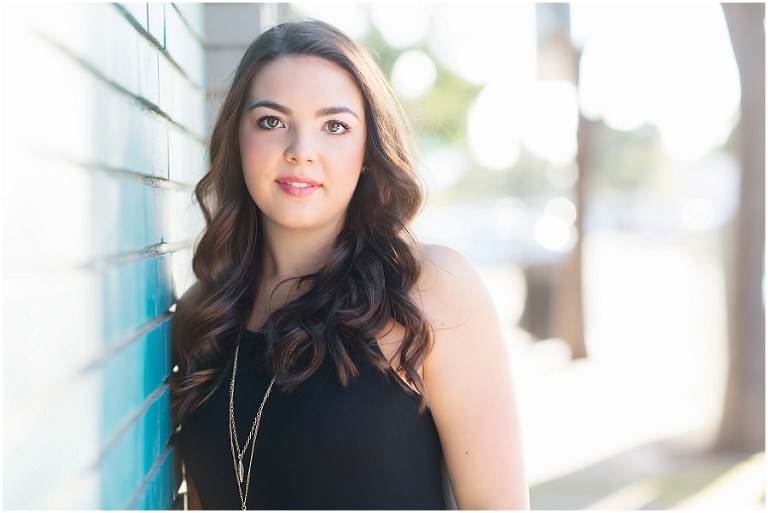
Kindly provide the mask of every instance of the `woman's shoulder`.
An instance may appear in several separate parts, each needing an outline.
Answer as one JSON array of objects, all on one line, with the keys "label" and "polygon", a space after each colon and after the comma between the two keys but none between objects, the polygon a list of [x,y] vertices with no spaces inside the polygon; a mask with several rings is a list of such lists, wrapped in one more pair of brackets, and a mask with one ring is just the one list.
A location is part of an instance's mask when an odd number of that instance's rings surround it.
[{"label": "woman's shoulder", "polygon": [[478,308],[488,305],[490,298],[486,285],[477,269],[461,252],[446,246],[434,244],[423,244],[421,255],[421,274],[416,286],[415,295],[424,312],[430,319],[435,327],[443,327],[464,321]]},{"label": "woman's shoulder", "polygon": [[454,490],[461,506],[472,508],[516,507],[525,508],[528,502],[522,465],[520,441],[509,352],[504,330],[491,295],[479,271],[459,252],[443,246],[424,246],[422,274],[417,287],[417,298],[433,328],[434,343],[423,364],[424,393],[438,432]]},{"label": "woman's shoulder", "polygon": [[477,271],[465,255],[455,249],[447,246],[436,244],[421,244],[421,264],[422,272],[419,286],[442,284],[448,284],[455,280],[470,280],[477,277]]},{"label": "woman's shoulder", "polygon": [[422,263],[428,265],[461,265],[470,263],[462,253],[451,247],[439,244],[423,243],[421,245]]}]

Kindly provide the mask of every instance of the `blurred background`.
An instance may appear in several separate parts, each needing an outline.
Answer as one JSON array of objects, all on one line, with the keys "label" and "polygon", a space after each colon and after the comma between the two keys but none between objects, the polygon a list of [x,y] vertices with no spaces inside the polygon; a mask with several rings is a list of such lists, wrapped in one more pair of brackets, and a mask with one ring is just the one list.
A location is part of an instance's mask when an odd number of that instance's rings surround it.
[{"label": "blurred background", "polygon": [[382,2],[368,5],[295,3],[288,13],[324,19],[343,28],[373,51],[408,111],[417,131],[421,171],[430,192],[428,205],[414,226],[421,239],[460,248],[483,271],[507,328],[518,389],[533,509],[760,508],[764,505],[764,119],[764,8],[760,5],[645,3],[596,4],[588,3],[399,4]]},{"label": "blurred background", "polygon": [[[239,57],[258,31],[286,19],[307,15],[333,23],[367,47],[375,56],[405,106],[417,135],[418,168],[428,190],[428,201],[413,230],[422,240],[454,246],[476,263],[495,298],[506,329],[517,388],[533,509],[764,509],[765,496],[765,4],[671,3],[307,3],[273,4],[66,4],[38,9],[5,8],[3,66],[12,79],[4,80],[3,300],[4,420],[4,505],[11,507],[183,507],[181,475],[167,412],[168,326],[176,299],[189,285],[191,248],[202,221],[191,201],[191,188],[205,168],[205,139]],[[42,489],[34,477],[44,463],[55,471]]]}]

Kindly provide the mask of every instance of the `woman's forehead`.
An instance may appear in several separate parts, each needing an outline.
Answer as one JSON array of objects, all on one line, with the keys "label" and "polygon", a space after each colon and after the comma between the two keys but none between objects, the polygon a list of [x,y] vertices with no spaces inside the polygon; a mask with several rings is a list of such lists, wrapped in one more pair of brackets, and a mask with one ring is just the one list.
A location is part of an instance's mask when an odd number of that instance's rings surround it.
[{"label": "woman's forehead", "polygon": [[247,100],[248,104],[265,100],[285,104],[294,104],[296,109],[306,105],[316,107],[320,104],[324,106],[341,104],[357,108],[362,115],[363,105],[362,93],[356,82],[346,70],[334,62],[316,56],[288,55],[269,62],[263,66],[255,76],[251,83]]}]

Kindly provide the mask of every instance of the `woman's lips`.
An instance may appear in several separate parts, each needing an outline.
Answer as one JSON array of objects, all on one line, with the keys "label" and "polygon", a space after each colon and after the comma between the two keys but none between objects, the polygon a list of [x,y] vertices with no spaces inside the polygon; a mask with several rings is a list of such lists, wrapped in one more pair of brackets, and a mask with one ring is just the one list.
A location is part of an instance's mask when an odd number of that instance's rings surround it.
[{"label": "woman's lips", "polygon": [[312,194],[318,190],[322,185],[318,182],[309,178],[288,176],[288,177],[277,178],[276,182],[282,191],[294,197],[304,197]]}]

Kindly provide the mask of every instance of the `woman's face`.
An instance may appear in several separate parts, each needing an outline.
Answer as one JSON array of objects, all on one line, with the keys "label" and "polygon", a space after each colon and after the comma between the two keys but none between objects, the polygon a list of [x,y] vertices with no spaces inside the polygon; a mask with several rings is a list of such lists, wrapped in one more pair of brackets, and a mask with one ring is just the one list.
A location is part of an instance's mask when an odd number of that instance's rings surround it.
[{"label": "woman's face", "polygon": [[345,214],[359,178],[365,154],[366,126],[363,98],[355,82],[341,67],[327,60],[310,56],[285,56],[266,64],[256,76],[251,84],[239,127],[239,142],[245,182],[251,196],[260,210],[263,227],[299,230],[318,229],[341,230]]}]

